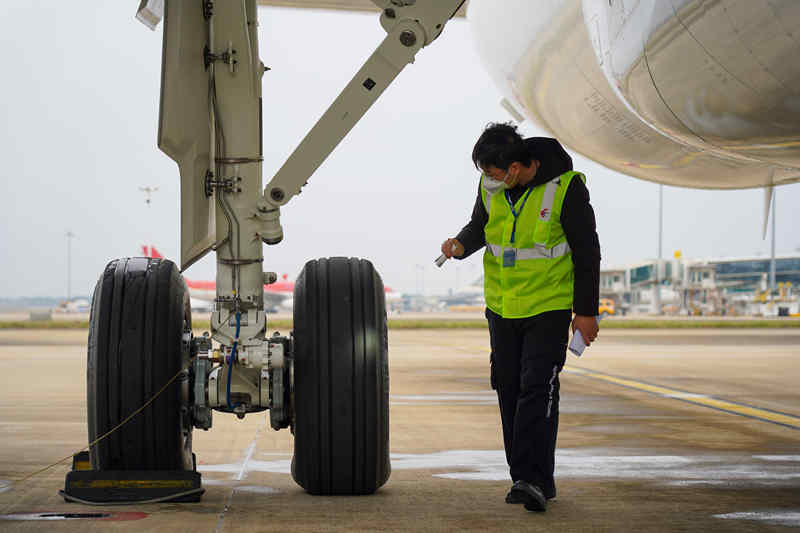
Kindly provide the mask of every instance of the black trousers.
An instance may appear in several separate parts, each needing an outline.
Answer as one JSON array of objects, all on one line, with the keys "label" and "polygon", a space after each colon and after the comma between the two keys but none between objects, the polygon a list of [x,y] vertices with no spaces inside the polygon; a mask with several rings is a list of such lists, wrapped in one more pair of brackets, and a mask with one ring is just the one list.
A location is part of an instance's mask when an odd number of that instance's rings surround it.
[{"label": "black trousers", "polygon": [[491,345],[491,382],[498,395],[503,431],[505,450],[512,481],[523,480],[539,486],[547,497],[555,497],[554,470],[554,458],[558,427],[559,403],[559,374],[565,362],[569,328],[572,314],[570,310],[549,311],[532,317],[517,319],[505,319],[487,308],[486,315],[489,325]]}]

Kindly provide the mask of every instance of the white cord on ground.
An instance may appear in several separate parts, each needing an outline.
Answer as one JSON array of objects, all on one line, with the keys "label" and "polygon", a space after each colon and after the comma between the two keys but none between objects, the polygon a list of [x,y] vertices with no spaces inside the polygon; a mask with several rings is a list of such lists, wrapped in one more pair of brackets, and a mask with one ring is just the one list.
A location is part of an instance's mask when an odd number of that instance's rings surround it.
[{"label": "white cord on ground", "polygon": [[205,488],[197,488],[186,491],[153,499],[121,502],[110,502],[92,501],[86,500],[67,494],[62,489],[57,492],[66,500],[76,503],[93,506],[124,506],[131,505],[150,504],[168,502],[181,497],[204,492]]}]

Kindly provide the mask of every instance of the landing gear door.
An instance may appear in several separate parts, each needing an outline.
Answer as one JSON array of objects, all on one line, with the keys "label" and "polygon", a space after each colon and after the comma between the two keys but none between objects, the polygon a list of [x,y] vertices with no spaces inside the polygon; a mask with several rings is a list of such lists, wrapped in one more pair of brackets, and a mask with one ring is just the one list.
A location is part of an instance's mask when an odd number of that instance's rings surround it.
[{"label": "landing gear door", "polygon": [[205,255],[216,241],[214,197],[207,197],[205,190],[205,176],[209,168],[210,134],[208,92],[208,75],[204,67],[204,48],[207,42],[207,28],[203,13],[203,2],[167,1],[165,6],[163,40],[161,90],[158,147],[178,164],[181,183],[181,271]]}]

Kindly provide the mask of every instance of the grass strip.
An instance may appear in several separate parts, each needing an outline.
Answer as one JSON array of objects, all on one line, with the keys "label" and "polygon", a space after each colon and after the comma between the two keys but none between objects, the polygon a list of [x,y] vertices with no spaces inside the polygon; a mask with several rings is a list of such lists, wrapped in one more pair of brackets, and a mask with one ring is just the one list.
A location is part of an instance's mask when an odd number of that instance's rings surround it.
[{"label": "grass strip", "polygon": [[680,320],[674,319],[625,319],[621,320],[607,319],[600,324],[601,329],[773,329],[800,328],[800,319],[684,319]]},{"label": "grass strip", "polygon": [[[771,329],[800,328],[800,319],[793,318],[773,319],[695,319],[615,319],[611,318],[602,322],[601,329],[738,329]],[[452,320],[442,319],[388,319],[388,329],[486,329],[487,325],[484,319],[457,319]],[[0,330],[7,329],[88,329],[88,320],[23,321],[0,321]],[[292,329],[292,319],[268,319],[268,331]],[[209,320],[193,320],[193,329],[206,331],[210,329]]]},{"label": "grass strip", "polygon": [[25,329],[38,330],[61,329],[88,329],[88,320],[56,320],[38,321],[18,320],[16,321],[0,321],[0,330],[9,329]]}]

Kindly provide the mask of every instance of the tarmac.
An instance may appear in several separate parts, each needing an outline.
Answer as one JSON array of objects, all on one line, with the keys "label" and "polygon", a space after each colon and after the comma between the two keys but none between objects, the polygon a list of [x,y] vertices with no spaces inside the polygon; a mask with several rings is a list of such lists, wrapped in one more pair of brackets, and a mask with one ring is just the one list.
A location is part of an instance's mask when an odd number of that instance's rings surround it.
[{"label": "tarmac", "polygon": [[544,513],[532,513],[503,501],[510,484],[503,451],[498,407],[488,379],[488,332],[484,330],[390,330],[392,476],[375,495],[362,497],[318,497],[308,495],[294,483],[289,472],[293,443],[290,432],[271,430],[264,414],[249,415],[243,420],[217,412],[210,432],[194,431],[194,449],[206,491],[200,503],[92,507],[66,503],[56,492],[62,488],[69,460],[22,482],[21,478],[77,451],[87,444],[85,399],[86,331],[76,330],[0,330],[0,436],[0,531],[275,531],[782,531],[800,527],[800,330],[601,330],[599,339],[580,358],[570,355],[563,373],[560,428],[556,465],[557,497]]}]

